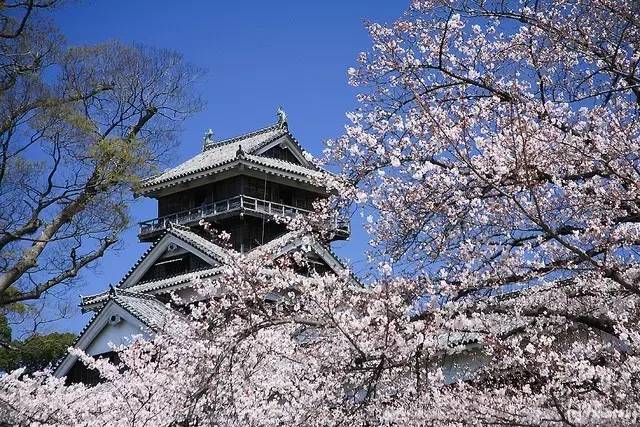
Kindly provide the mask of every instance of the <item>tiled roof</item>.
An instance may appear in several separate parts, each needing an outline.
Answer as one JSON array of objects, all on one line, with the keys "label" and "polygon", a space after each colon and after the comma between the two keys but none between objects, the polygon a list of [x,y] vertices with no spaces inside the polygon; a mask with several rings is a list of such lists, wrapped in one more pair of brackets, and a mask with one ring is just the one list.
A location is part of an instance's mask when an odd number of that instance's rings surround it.
[{"label": "tiled roof", "polygon": [[[213,277],[222,271],[223,267],[217,266],[146,282],[142,282],[126,288],[127,291],[137,293],[156,293],[165,289],[177,290],[191,285],[192,280],[197,279]],[[279,257],[289,250],[292,243],[296,248],[305,244],[305,240],[308,240],[307,244],[319,244],[313,236],[300,231],[290,231],[252,250],[243,256],[252,257],[267,254],[274,259]],[[219,260],[223,264],[230,262],[233,256],[233,251],[225,249],[190,231],[185,227],[173,225],[167,232],[192,245],[206,254]],[[109,292],[105,292],[81,297],[81,307],[87,307],[104,303],[109,300]],[[322,245],[342,268],[346,268],[338,257],[329,246]],[[123,290],[122,285],[132,272],[131,270],[116,286],[119,291]],[[148,250],[136,264],[140,263],[148,254]]]},{"label": "tiled roof", "polygon": [[[161,302],[151,295],[142,294],[118,289],[112,287],[109,292],[105,292],[105,304],[112,300],[151,329],[157,330],[163,327],[171,315],[175,316],[177,312]],[[104,304],[101,309],[96,311],[78,335],[72,346],[75,347],[84,335],[94,323],[104,308]],[[70,357],[68,353],[64,358],[60,359],[54,366],[54,372],[58,369],[64,360]]]},{"label": "tiled roof", "polygon": [[[293,248],[298,248],[307,245],[320,247],[327,251],[332,259],[331,261],[336,263],[336,266],[340,269],[348,270],[346,266],[336,253],[332,250],[330,246],[319,242],[312,234],[299,230],[294,230],[286,233],[268,242],[253,249],[245,256],[252,257],[259,256],[262,254],[267,254],[274,259],[278,258],[286,252]],[[348,272],[356,284],[360,284],[358,280],[352,272]],[[289,244],[294,246],[288,249]]]},{"label": "tiled roof", "polygon": [[[223,248],[192,232],[186,227],[174,224],[171,224],[171,227],[165,230],[166,232],[159,237],[140,257],[121,279],[116,286],[120,287],[131,275],[141,263],[167,234],[171,234],[180,239],[188,243],[215,259],[216,259],[222,263],[229,259],[229,252]],[[90,295],[84,298],[92,297]]]},{"label": "tiled roof", "polygon": [[[140,258],[118,283],[116,287],[121,290],[124,282],[128,279],[139,264],[143,261],[166,234],[171,234],[183,241],[193,246],[223,264],[229,262],[232,256],[230,251],[212,242],[189,230],[188,227],[173,224],[166,231]],[[172,287],[183,283],[187,285],[195,278],[210,277],[220,271],[220,267],[215,267],[169,277],[159,280],[141,283],[135,285],[127,288],[128,291],[139,292],[150,292]],[[92,295],[81,296],[81,307],[104,302],[108,300],[108,292],[104,292]]]},{"label": "tiled roof", "polygon": [[287,134],[297,145],[297,143],[286,127],[277,124],[259,130],[222,141],[207,143],[204,147],[203,152],[175,167],[168,169],[157,175],[143,182],[141,193],[144,193],[146,189],[171,181],[187,179],[189,176],[210,170],[238,159],[238,150],[241,146],[245,160],[269,167],[307,176],[320,174],[317,170],[281,160],[252,155],[258,150],[268,144],[277,140]]},{"label": "tiled roof", "polygon": [[289,244],[294,244],[294,247],[300,247],[306,244],[310,245],[315,244],[319,245],[325,248],[342,266],[346,268],[342,263],[336,253],[332,250],[330,246],[321,243],[310,233],[299,230],[293,230],[295,231],[290,231],[268,242],[253,249],[248,255],[249,256],[259,253],[268,253],[273,256],[278,257],[284,254],[284,250]]},{"label": "tiled roof", "polygon": [[275,138],[283,135],[287,133],[287,128],[283,127],[279,124],[274,124],[267,127],[221,141],[213,141],[205,144],[203,151],[233,151],[234,154],[240,145],[245,152],[250,152],[255,150],[276,139]]},{"label": "tiled roof", "polygon": [[145,324],[153,329],[162,328],[172,313],[175,314],[175,311],[170,308],[165,304],[161,302],[151,295],[121,290],[115,290],[110,296],[115,302],[140,320]]},{"label": "tiled roof", "polygon": [[258,164],[276,169],[307,176],[307,177],[318,178],[322,177],[325,173],[298,164],[274,158],[255,155],[247,154],[245,158]]},{"label": "tiled roof", "polygon": [[118,283],[116,286],[121,286],[132,274],[136,269],[142,262],[152,251],[160,242],[166,234],[161,235],[157,240],[150,245],[127,272]]},{"label": "tiled roof", "polygon": [[215,259],[221,262],[229,261],[231,256],[230,251],[216,244],[193,232],[187,227],[176,224],[172,224],[167,231],[182,240],[188,243]]},{"label": "tiled roof", "polygon": [[246,256],[253,257],[262,254],[268,254],[276,258],[281,255],[284,248],[297,239],[301,244],[304,233],[301,231],[295,230],[297,231],[290,231],[278,237],[251,250]]},{"label": "tiled roof", "polygon": [[484,337],[483,334],[471,332],[445,332],[440,334],[436,334],[433,336],[435,343],[437,349],[448,352],[457,352],[467,348],[473,344],[481,343]]},{"label": "tiled roof", "polygon": [[[125,290],[122,286],[141,262],[148,256],[151,251],[166,235],[170,234],[191,245],[205,254],[217,260],[223,265],[231,262],[236,252],[224,248],[191,231],[186,227],[172,224],[166,231],[164,235],[154,243],[150,249],[146,251],[134,266],[120,281],[116,286],[120,293]],[[330,247],[317,241],[312,234],[296,231],[290,231],[256,248],[243,256],[250,257],[260,256],[266,254],[273,259],[278,258],[291,249],[300,247],[306,244],[311,245],[320,245],[328,252],[335,263],[341,268],[346,269],[346,267]],[[166,289],[173,291],[189,287],[194,279],[199,279],[212,277],[220,273],[224,267],[218,266],[210,267],[157,280],[136,283],[126,288],[127,292],[142,293],[158,293]],[[82,296],[80,306],[87,310],[92,310],[97,303],[101,305],[109,300],[109,292],[104,292],[92,295]]]},{"label": "tiled roof", "polygon": [[158,280],[140,283],[126,289],[135,292],[144,292],[144,293],[162,290],[168,288],[173,288],[177,285],[183,284],[188,287],[194,279],[202,279],[212,277],[221,272],[224,269],[220,267],[214,267],[200,270],[165,278]]},{"label": "tiled roof", "polygon": [[109,291],[103,291],[103,292],[96,294],[84,296],[80,296],[81,300],[80,307],[84,307],[95,304],[100,303],[106,302],[109,298]]},{"label": "tiled roof", "polygon": [[[201,279],[215,276],[223,269],[219,267],[214,267],[168,277],[158,280],[143,282],[135,285],[126,289],[126,291],[136,293],[151,293],[169,288],[176,290],[176,286],[181,285],[187,287],[191,285],[192,280],[197,279]],[[82,297],[81,307],[84,307],[105,302],[109,299],[109,292],[106,291],[98,294]],[[119,293],[125,290],[118,287]]]}]

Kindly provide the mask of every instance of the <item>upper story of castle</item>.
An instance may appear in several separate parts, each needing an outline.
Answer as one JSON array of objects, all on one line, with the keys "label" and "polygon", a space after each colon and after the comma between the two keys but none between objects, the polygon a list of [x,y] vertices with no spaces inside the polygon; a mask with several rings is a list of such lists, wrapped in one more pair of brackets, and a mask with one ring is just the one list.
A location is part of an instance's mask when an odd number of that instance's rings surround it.
[{"label": "upper story of castle", "polygon": [[[277,123],[231,138],[219,141],[214,140],[211,130],[205,136],[202,152],[178,166],[168,169],[144,181],[137,194],[154,198],[158,201],[157,217],[140,223],[139,238],[142,242],[155,240],[171,223],[191,227],[197,231],[199,223],[203,220],[210,223],[219,231],[227,231],[231,236],[232,246],[243,253],[269,241],[286,231],[283,223],[273,220],[277,216],[283,216],[309,213],[313,208],[313,201],[329,196],[321,181],[324,172],[313,163],[289,130],[286,115],[283,110],[279,108]],[[347,238],[349,233],[348,222],[335,223],[335,239]]]}]

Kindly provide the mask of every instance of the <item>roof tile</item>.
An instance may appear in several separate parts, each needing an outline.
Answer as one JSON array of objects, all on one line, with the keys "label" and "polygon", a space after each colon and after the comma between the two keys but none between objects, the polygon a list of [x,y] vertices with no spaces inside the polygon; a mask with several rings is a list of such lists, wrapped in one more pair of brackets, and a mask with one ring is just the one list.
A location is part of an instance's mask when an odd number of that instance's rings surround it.
[{"label": "roof tile", "polygon": [[317,170],[292,163],[283,160],[252,155],[258,150],[268,144],[286,135],[293,138],[286,128],[276,124],[253,132],[219,142],[212,142],[205,145],[203,151],[192,158],[175,167],[166,170],[144,181],[142,185],[142,193],[152,187],[175,180],[184,179],[190,176],[228,163],[238,158],[238,149],[241,147],[246,159],[265,166],[310,177],[321,173]]}]

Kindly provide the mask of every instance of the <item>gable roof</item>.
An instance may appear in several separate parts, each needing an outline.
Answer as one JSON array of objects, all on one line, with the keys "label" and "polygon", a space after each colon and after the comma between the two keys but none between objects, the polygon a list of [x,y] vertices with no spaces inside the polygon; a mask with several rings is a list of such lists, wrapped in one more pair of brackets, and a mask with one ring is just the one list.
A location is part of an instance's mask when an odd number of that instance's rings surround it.
[{"label": "gable roof", "polygon": [[230,252],[223,248],[191,231],[186,227],[175,224],[171,224],[161,236],[138,260],[119,282],[116,286],[122,288],[126,288],[134,285],[140,277],[164,251],[170,243],[176,243],[208,262],[210,265],[215,266],[228,262],[230,256]]},{"label": "gable roof", "polygon": [[[127,321],[140,326],[140,332],[144,332],[145,326],[150,331],[157,331],[163,328],[169,319],[175,319],[178,313],[152,296],[118,289],[112,287],[108,293],[105,304],[94,314],[78,336],[72,347],[84,350],[90,347],[103,329],[109,325],[110,318],[114,313],[125,317]],[[68,353],[57,365],[54,369],[54,376],[59,377],[65,376],[78,358]]]},{"label": "gable roof", "polygon": [[[197,279],[203,279],[213,277],[224,271],[222,267],[214,267],[195,271],[164,278],[158,280],[148,281],[136,284],[126,289],[126,291],[139,294],[154,294],[171,292],[180,290],[191,286],[193,281]],[[104,303],[109,300],[109,292],[105,291],[101,293],[83,297],[80,306],[83,311],[93,310]],[[125,292],[125,289],[119,288],[119,292]]]},{"label": "gable roof", "polygon": [[[290,231],[252,250],[245,256],[252,257],[260,256],[262,254],[268,254],[271,259],[276,259],[298,248],[306,247],[320,257],[337,275],[348,271],[347,267],[331,249],[328,245],[321,243],[313,234],[298,230]],[[350,273],[351,278],[357,283],[357,279]]]},{"label": "gable roof", "polygon": [[[309,178],[321,176],[321,171],[304,157],[302,149],[297,141],[284,125],[279,123],[242,135],[217,142],[212,141],[205,143],[202,152],[175,167],[166,170],[144,181],[138,194],[144,194],[181,182],[190,180],[211,170],[239,161],[258,164],[264,167],[273,168]],[[265,150],[278,143],[285,143],[295,156],[300,160],[301,164],[290,163],[284,160],[261,156]]]},{"label": "gable roof", "polygon": [[114,291],[110,296],[112,300],[140,320],[147,326],[155,330],[163,327],[170,314],[176,312],[150,294],[139,293],[123,290],[117,290],[113,287]]},{"label": "gable roof", "polygon": [[319,177],[323,174],[317,170],[310,168],[306,166],[271,157],[259,156],[261,155],[246,154],[244,158],[260,165],[269,167],[310,177]]},{"label": "gable roof", "polygon": [[214,243],[195,233],[188,227],[177,224],[171,224],[167,231],[169,233],[199,249],[208,255],[209,255],[221,262],[226,262],[230,260],[231,255],[230,251]]},{"label": "gable roof", "polygon": [[[183,284],[187,286],[193,278],[210,277],[219,271],[221,265],[230,262],[233,252],[225,249],[191,231],[187,227],[171,224],[159,239],[146,250],[131,268],[115,286],[120,290],[126,289],[133,292],[146,292],[157,291]],[[143,275],[164,252],[171,243],[175,243],[209,263],[211,267],[157,280],[145,282],[138,282]],[[85,311],[96,308],[96,303],[101,305],[109,299],[107,291],[96,294],[81,296],[81,306]]]},{"label": "gable roof", "polygon": [[[138,261],[120,281],[116,286],[120,292],[126,290],[135,293],[156,294],[177,291],[190,287],[194,280],[214,277],[223,270],[223,265],[231,262],[234,256],[256,257],[267,254],[270,259],[276,259],[293,250],[306,246],[317,255],[337,274],[347,271],[347,267],[330,248],[317,240],[312,234],[299,231],[290,231],[256,248],[244,255],[238,254],[231,250],[223,248],[191,231],[186,227],[172,224],[163,235],[150,249],[146,251]],[[211,267],[150,281],[140,282],[139,280],[147,269],[165,248],[160,242],[166,242],[167,236],[172,236],[220,262]],[[84,311],[93,310],[103,305],[110,298],[107,291],[82,297],[80,306]]]},{"label": "gable roof", "polygon": [[215,268],[204,269],[195,271],[158,280],[140,283],[128,289],[133,292],[154,294],[160,291],[164,292],[175,291],[191,286],[194,280],[210,278],[216,276],[225,270],[223,267],[213,267]]}]

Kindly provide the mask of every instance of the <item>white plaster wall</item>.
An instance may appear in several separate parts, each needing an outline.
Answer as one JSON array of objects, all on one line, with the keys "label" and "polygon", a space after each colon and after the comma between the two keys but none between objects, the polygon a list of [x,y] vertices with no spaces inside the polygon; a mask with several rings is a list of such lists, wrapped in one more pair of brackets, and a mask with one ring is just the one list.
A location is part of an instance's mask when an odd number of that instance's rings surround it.
[{"label": "white plaster wall", "polygon": [[145,338],[150,338],[149,334],[143,325],[137,322],[131,322],[129,313],[113,313],[120,315],[121,319],[119,323],[115,324],[111,324],[104,322],[105,326],[92,341],[85,351],[89,355],[95,355],[111,351],[110,343],[117,346],[122,345],[127,345],[131,342],[131,338],[137,335],[141,335]]}]

